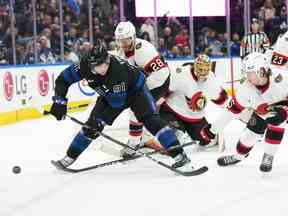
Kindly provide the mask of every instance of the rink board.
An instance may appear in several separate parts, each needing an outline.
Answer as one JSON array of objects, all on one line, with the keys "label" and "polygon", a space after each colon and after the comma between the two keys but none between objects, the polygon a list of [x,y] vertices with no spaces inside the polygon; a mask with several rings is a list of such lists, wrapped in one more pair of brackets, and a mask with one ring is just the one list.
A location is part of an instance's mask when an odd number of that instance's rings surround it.
[{"label": "rink board", "polygon": [[[38,118],[43,116],[42,114],[44,110],[49,110],[52,101],[51,99],[54,93],[55,81],[60,72],[70,65],[64,64],[60,65],[39,65],[27,66],[5,67],[0,67],[0,125],[12,123],[19,121]],[[69,103],[69,111],[73,112],[85,110],[90,103],[96,100],[97,95],[93,90],[88,87],[85,81],[80,82],[72,85],[69,89],[68,95]],[[229,93],[232,79],[231,74],[231,68],[233,68],[233,79],[236,80],[240,78],[240,59],[236,58],[232,60],[225,58],[214,59],[214,74],[222,80],[224,86]],[[192,59],[182,59],[178,60],[168,61],[168,63],[172,73],[178,72],[177,68],[182,65],[189,63],[193,64]]]}]

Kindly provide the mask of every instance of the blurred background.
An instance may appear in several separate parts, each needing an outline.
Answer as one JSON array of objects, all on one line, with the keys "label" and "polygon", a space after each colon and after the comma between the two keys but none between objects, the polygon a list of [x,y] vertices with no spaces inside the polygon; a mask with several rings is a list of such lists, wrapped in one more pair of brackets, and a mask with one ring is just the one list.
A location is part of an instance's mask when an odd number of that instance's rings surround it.
[{"label": "blurred background", "polygon": [[[83,0],[0,0],[0,65],[25,64],[52,64],[68,62],[77,62],[81,53],[97,40],[102,40],[110,50],[115,49],[114,32],[118,22],[128,20],[134,24],[137,30],[137,36],[153,43],[164,57],[168,59],[175,59],[192,58],[201,53],[205,53],[212,57],[236,57],[240,55],[240,49],[242,37],[250,31],[252,18],[256,18],[259,25],[259,31],[265,32],[272,44],[274,40],[273,34],[281,29],[287,28],[287,0],[221,0],[207,1],[187,0],[177,8],[174,4],[180,1],[170,0],[163,1],[159,0]],[[209,17],[204,11],[209,11]],[[212,8],[216,10],[211,12]],[[220,12],[217,8],[218,4]]]}]

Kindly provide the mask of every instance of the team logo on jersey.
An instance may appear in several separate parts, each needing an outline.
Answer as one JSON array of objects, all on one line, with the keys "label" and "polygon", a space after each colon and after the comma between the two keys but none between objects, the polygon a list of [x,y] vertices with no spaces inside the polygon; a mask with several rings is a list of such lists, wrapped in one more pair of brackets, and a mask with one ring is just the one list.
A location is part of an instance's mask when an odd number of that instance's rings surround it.
[{"label": "team logo on jersey", "polygon": [[280,74],[278,74],[275,78],[274,80],[276,83],[280,83],[283,79],[283,76]]},{"label": "team logo on jersey", "polygon": [[248,122],[248,125],[251,126],[256,126],[257,121],[255,117],[251,117]]},{"label": "team logo on jersey", "polygon": [[181,73],[182,71],[183,70],[179,67],[176,68],[176,73]]},{"label": "team logo on jersey", "polygon": [[140,49],[142,47],[142,43],[140,42],[138,43],[137,43],[135,47],[136,49]]},{"label": "team logo on jersey", "polygon": [[191,99],[187,97],[185,97],[186,99],[186,101],[189,107],[192,111],[199,112],[201,111],[206,107],[207,101],[206,97],[201,93],[203,92],[198,92],[194,94]]},{"label": "team logo on jersey", "polygon": [[122,82],[121,83],[117,85],[113,85],[113,92],[116,93],[125,92],[126,90],[125,84],[126,83]]}]

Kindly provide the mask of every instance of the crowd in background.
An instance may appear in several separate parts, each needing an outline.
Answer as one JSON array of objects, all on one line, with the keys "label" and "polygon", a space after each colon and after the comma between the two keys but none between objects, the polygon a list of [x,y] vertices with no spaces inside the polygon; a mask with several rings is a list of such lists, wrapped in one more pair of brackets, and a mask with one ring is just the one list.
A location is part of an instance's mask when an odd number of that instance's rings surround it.
[{"label": "crowd in background", "polygon": [[[33,29],[32,0],[17,0],[14,4],[15,23],[16,61],[17,64],[26,64],[43,63],[47,64],[61,62],[59,4],[58,0],[36,0],[37,26],[37,41],[34,45]],[[124,14],[127,20],[129,20],[136,26],[137,32],[137,36],[149,41],[155,45],[163,56],[167,58],[191,57],[190,31],[189,26],[189,18],[185,17],[171,17],[167,14],[157,19],[157,33],[155,26],[154,18],[137,18],[135,15],[135,0],[124,0]],[[90,48],[89,29],[88,5],[86,0],[77,0],[80,7],[79,13],[68,4],[67,1],[63,0],[63,20],[64,42],[64,60],[67,61],[77,62],[81,53]],[[226,30],[225,17],[194,17],[194,35],[192,36],[194,51],[196,55],[200,53],[205,53],[212,57],[222,57],[227,56],[227,35]],[[120,19],[119,0],[92,0],[93,7],[92,11],[93,17],[93,40],[102,40],[109,49],[114,49],[116,45],[114,39],[114,31]],[[285,0],[254,0],[250,2],[250,9],[251,17],[255,17],[259,19],[261,30],[266,32],[269,38],[276,29],[286,26],[287,15],[286,12]],[[12,64],[13,60],[11,27],[11,19],[8,0],[0,0],[0,64]],[[232,56],[239,56],[241,40],[244,34],[244,0],[233,0],[231,3],[231,44],[229,44]],[[35,59],[35,47],[37,54],[37,59]]]}]

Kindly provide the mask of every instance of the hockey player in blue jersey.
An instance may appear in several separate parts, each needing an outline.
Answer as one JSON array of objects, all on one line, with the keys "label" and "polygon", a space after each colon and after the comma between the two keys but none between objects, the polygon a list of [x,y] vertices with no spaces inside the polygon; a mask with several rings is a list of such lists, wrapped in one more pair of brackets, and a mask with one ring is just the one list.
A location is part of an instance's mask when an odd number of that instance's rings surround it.
[{"label": "hockey player in blue jersey", "polygon": [[145,76],[139,69],[131,65],[119,58],[108,53],[101,43],[96,44],[87,55],[83,56],[79,64],[74,64],[65,69],[56,79],[55,94],[53,97],[53,104],[50,112],[58,120],[64,119],[67,111],[67,100],[66,95],[70,85],[83,79],[87,80],[89,86],[99,94],[96,104],[91,113],[86,123],[89,127],[83,127],[74,138],[68,149],[65,157],[56,162],[56,166],[61,169],[65,168],[71,165],[78,157],[89,145],[93,140],[99,137],[98,131],[102,131],[105,125],[112,125],[117,116],[126,108],[130,108],[134,113],[137,119],[142,122],[149,132],[155,136],[168,153],[175,161],[173,167],[181,171],[192,171],[195,169],[179,143],[173,131],[169,128],[167,123],[159,117],[154,101],[145,83]]}]

